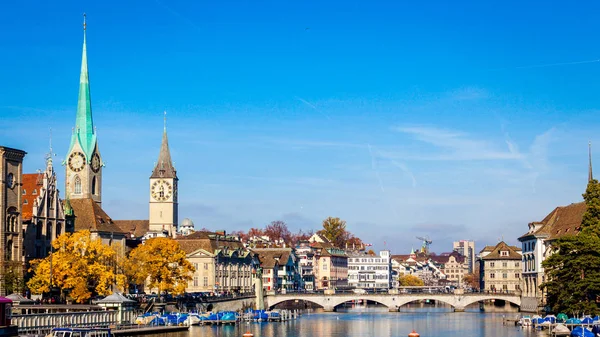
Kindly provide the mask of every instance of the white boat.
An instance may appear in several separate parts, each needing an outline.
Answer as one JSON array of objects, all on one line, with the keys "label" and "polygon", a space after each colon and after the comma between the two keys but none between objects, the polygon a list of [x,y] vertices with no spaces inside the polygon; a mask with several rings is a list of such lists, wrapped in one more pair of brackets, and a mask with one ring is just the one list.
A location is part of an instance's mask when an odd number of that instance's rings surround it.
[{"label": "white boat", "polygon": [[521,326],[532,326],[532,321],[530,316],[523,316],[518,322],[517,324]]}]

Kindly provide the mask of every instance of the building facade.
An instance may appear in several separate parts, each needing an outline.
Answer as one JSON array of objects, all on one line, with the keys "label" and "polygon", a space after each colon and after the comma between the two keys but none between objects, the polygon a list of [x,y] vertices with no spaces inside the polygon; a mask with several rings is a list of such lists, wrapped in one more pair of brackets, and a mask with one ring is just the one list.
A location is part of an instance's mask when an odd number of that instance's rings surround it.
[{"label": "building facade", "polygon": [[511,292],[520,291],[521,287],[521,274],[522,268],[521,264],[522,256],[520,248],[506,244],[505,242],[501,241],[490,251],[484,249],[480,254],[481,260],[482,290],[493,292]]},{"label": "building facade", "polygon": [[315,253],[313,249],[308,241],[300,241],[296,247],[295,251],[299,261],[299,267],[300,273],[302,280],[301,288],[309,292],[314,291],[315,289],[314,265],[315,261]]},{"label": "building facade", "polygon": [[46,168],[44,172],[23,175],[23,188],[22,193],[23,207],[23,223],[24,239],[25,261],[27,263],[32,259],[44,258],[51,252],[51,242],[64,233],[74,231],[74,224],[72,218],[66,219],[62,203],[59,197],[59,193],[56,174],[53,168],[52,153],[51,150],[46,160]]},{"label": "building facade", "polygon": [[262,268],[263,280],[263,288],[267,291],[277,291],[282,292],[297,291],[301,283],[301,277],[299,273],[299,267],[298,260],[292,248],[256,248],[251,250],[256,254]]},{"label": "building facade", "polygon": [[463,281],[463,277],[469,273],[469,265],[466,257],[459,253],[455,251],[449,253],[443,253],[439,255],[431,256],[431,260],[438,266],[440,271],[446,276],[446,280],[453,285],[460,287],[464,286]]},{"label": "building facade", "polygon": [[335,247],[328,242],[322,242],[314,241],[311,245],[315,253],[314,262],[315,260],[313,271],[314,271],[315,287],[318,290],[345,288],[348,288],[348,257],[344,250]]},{"label": "building facade", "polygon": [[[2,277],[7,273],[9,268],[14,268],[17,273],[22,274],[23,270],[22,199],[22,188],[23,182],[22,163],[26,152],[16,149],[0,146],[0,249],[2,253],[0,256],[0,273]],[[0,280],[0,295],[7,295],[3,280]]]},{"label": "building facade", "polygon": [[391,275],[392,269],[390,252],[387,250],[379,251],[379,255],[369,255],[363,252],[353,252],[348,254],[348,286],[352,288],[363,289],[371,289],[378,290],[389,289],[392,285]]},{"label": "building facade", "polygon": [[453,242],[453,250],[464,256],[469,267],[468,270],[469,273],[473,273],[475,271],[476,263],[476,259],[475,242],[470,240],[462,240]]},{"label": "building facade", "polygon": [[253,291],[252,273],[258,265],[258,261],[252,252],[244,248],[242,243],[235,237],[208,232],[195,232],[185,236],[177,237],[177,241],[186,253],[188,261],[194,266],[195,270],[185,292],[235,293],[248,293]]}]

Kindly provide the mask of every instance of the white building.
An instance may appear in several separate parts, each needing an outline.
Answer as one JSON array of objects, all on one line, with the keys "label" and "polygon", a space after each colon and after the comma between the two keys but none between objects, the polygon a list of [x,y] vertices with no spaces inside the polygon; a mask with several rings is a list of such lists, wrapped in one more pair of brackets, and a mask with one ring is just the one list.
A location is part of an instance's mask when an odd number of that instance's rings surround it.
[{"label": "white building", "polygon": [[298,258],[299,264],[300,275],[302,280],[301,288],[307,291],[314,291],[315,287],[314,276],[315,254],[314,249],[310,245],[309,241],[300,241],[296,247],[296,254]]},{"label": "white building", "polygon": [[475,242],[470,240],[462,240],[453,242],[453,250],[464,256],[468,265],[468,272],[473,273],[475,269],[476,261]]},{"label": "white building", "polygon": [[377,255],[368,255],[363,252],[353,252],[348,254],[348,283],[350,287],[362,289],[389,289],[392,284],[391,275],[392,271],[390,251],[384,250]]}]

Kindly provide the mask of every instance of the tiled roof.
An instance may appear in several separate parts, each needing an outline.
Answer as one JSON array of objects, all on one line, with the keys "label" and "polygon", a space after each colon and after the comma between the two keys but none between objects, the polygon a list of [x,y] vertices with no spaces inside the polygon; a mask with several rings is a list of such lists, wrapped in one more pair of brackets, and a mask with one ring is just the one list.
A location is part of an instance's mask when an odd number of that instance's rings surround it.
[{"label": "tiled roof", "polygon": [[287,264],[289,258],[292,252],[292,248],[267,248],[263,249],[253,249],[252,251],[257,254],[260,262],[261,267],[269,269],[273,269],[276,264],[283,265]]},{"label": "tiled roof", "polygon": [[431,255],[430,258],[434,262],[443,264],[448,263],[449,260],[452,255],[455,259],[457,263],[464,263],[466,258],[461,254],[455,251],[453,251],[449,253],[442,253],[439,255]]},{"label": "tiled roof", "polygon": [[[491,253],[481,258],[484,260],[521,260],[522,256],[520,253],[521,249],[515,246],[510,246],[503,241],[500,241],[494,248]],[[510,255],[506,256],[501,256],[501,251],[508,251]]]},{"label": "tiled roof", "polygon": [[585,212],[587,207],[584,201],[578,203],[574,203],[567,206],[561,206],[557,207],[551,212],[540,222],[533,223],[531,224],[536,224],[536,228],[521,236],[521,238],[533,235],[547,236],[551,241],[565,235],[574,235],[579,233],[583,215]]},{"label": "tiled roof", "polygon": [[113,220],[114,224],[118,226],[123,232],[128,233],[132,235],[137,238],[143,237],[149,230],[149,220]]},{"label": "tiled roof", "polygon": [[229,237],[218,236],[215,233],[203,231],[198,231],[186,236],[180,236],[176,238],[182,249],[188,254],[201,249],[213,254],[219,249],[226,247],[230,250],[240,249],[244,248],[242,242]]},{"label": "tiled roof", "polygon": [[113,221],[95,201],[90,198],[84,198],[80,199],[70,199],[70,203],[75,217],[75,231],[84,230],[88,230],[92,232],[121,233],[126,234],[123,230],[116,225]]},{"label": "tiled roof", "polygon": [[[33,215],[33,206],[40,193],[43,186],[43,175],[40,173],[34,173],[32,174],[23,174],[23,178],[22,180],[23,184],[22,189],[24,193],[22,196],[22,220],[24,221],[32,219]],[[37,192],[34,194],[33,192]]]}]

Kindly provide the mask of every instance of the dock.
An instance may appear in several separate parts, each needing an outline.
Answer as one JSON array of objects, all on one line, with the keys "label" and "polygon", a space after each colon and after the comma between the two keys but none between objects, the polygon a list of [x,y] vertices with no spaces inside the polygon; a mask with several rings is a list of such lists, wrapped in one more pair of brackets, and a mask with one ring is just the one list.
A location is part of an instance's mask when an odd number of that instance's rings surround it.
[{"label": "dock", "polygon": [[111,333],[115,336],[125,337],[126,336],[137,336],[144,335],[161,334],[175,332],[186,331],[190,328],[187,326],[153,326],[151,327],[146,327],[136,328],[138,327],[120,329],[112,330]]}]

